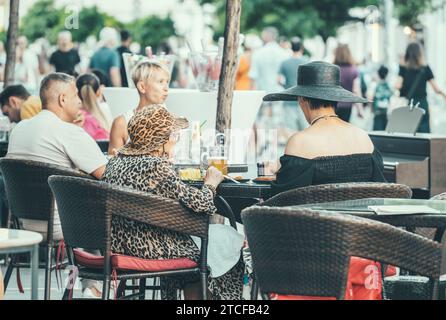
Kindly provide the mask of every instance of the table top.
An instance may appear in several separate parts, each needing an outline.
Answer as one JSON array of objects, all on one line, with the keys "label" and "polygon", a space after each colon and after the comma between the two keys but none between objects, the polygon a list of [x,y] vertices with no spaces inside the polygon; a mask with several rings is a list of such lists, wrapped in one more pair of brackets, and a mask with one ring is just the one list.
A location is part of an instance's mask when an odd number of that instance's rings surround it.
[{"label": "table top", "polygon": [[40,233],[30,231],[10,229],[0,228],[0,249],[7,249],[14,248],[31,246],[39,243],[44,239]]},{"label": "table top", "polygon": [[[271,183],[254,183],[256,182],[248,183],[237,183],[229,181],[224,181],[218,186],[217,190],[217,194],[225,198],[230,198],[251,199],[255,198],[262,199],[266,199],[270,197],[271,189]],[[190,185],[197,187],[201,187],[203,184],[203,182],[189,182]]]},{"label": "table top", "polygon": [[[421,227],[442,228],[446,228],[446,201],[436,200],[406,199],[367,198],[365,199],[342,201],[313,204],[300,205],[295,207],[311,209],[334,211],[372,219],[388,223],[396,226],[407,227]],[[425,206],[439,211],[439,213],[427,213],[400,215],[402,214],[392,215],[378,215],[367,206]]]},{"label": "table top", "polygon": [[446,215],[446,201],[438,200],[410,199],[402,199],[380,198],[366,198],[368,199],[363,199],[343,201],[331,202],[308,205],[302,205],[306,207],[309,206],[315,209],[347,212],[351,211],[359,213],[372,214],[377,214],[368,206],[423,206],[437,210],[442,215]]}]

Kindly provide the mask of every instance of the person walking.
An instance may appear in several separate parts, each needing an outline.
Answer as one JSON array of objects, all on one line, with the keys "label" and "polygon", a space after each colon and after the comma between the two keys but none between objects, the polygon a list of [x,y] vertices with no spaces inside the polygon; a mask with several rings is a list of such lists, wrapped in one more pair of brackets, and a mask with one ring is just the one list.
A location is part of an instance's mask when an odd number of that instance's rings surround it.
[{"label": "person walking", "polygon": [[128,30],[123,30],[120,32],[121,42],[121,46],[117,48],[117,51],[119,55],[121,64],[120,66],[120,70],[122,85],[124,87],[128,87],[128,81],[124,62],[123,55],[125,53],[131,53],[130,46],[132,42],[132,38]]},{"label": "person walking", "polygon": [[[293,55],[282,63],[279,72],[279,82],[283,83],[284,88],[288,89],[297,85],[297,74],[299,66],[308,62],[308,57],[304,55],[304,47],[300,37],[293,37],[291,40],[291,48],[293,52]],[[302,111],[298,106],[296,109],[296,103],[287,101],[284,104],[286,116],[285,121],[286,128],[295,131],[299,131],[308,127],[308,124]]]},{"label": "person walking", "polygon": [[434,75],[429,65],[425,61],[422,45],[418,42],[414,42],[409,44],[406,50],[404,61],[399,70],[399,77],[395,88],[400,91],[400,97],[404,97],[408,99],[409,103],[413,99],[413,105],[419,105],[425,112],[417,132],[424,133],[431,133],[430,122],[430,115],[427,97],[427,83],[429,83],[436,94],[440,95],[446,100],[446,95],[440,88],[434,78]]},{"label": "person walking", "polygon": [[[340,44],[335,50],[335,55],[334,64],[339,66],[341,71],[341,84],[342,88],[351,92],[357,95],[357,96],[361,96],[360,81],[359,72],[357,68],[349,47],[347,44]],[[353,104],[345,102],[339,102],[337,108],[336,113],[343,121],[349,122],[352,111]],[[362,114],[362,109],[360,104],[355,104],[355,108],[356,107],[360,108],[359,113],[360,117]]]},{"label": "person walking", "polygon": [[373,130],[376,131],[382,131],[386,129],[388,118],[387,120],[387,116],[388,108],[390,104],[390,100],[393,95],[393,91],[390,86],[386,79],[389,71],[387,67],[381,66],[378,71],[379,81],[375,89],[373,100],[374,123]]},{"label": "person walking", "polygon": [[80,57],[77,51],[73,46],[71,32],[67,31],[61,31],[58,36],[58,48],[51,56],[49,61],[55,72],[60,72],[68,74],[74,76],[76,67],[80,62]]},{"label": "person walking", "polygon": [[116,30],[112,28],[107,27],[102,29],[100,33],[100,39],[102,46],[92,57],[90,63],[90,69],[98,69],[105,73],[110,81],[112,86],[117,87],[121,87],[121,74],[120,67],[121,63],[119,57],[118,52],[114,49],[117,43],[118,35]]}]

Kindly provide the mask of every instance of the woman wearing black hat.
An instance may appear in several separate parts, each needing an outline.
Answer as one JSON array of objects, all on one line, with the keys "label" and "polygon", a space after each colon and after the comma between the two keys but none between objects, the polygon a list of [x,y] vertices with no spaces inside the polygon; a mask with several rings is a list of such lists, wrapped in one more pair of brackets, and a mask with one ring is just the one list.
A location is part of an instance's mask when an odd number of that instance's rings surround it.
[{"label": "woman wearing black hat", "polygon": [[[308,122],[310,127],[293,135],[288,141],[285,153],[280,160],[281,167],[277,174],[277,179],[273,186],[274,194],[295,188],[313,185],[332,183],[355,182],[384,182],[382,157],[376,149],[366,132],[340,119],[335,111],[338,102],[363,103],[367,101],[342,88],[340,84],[340,70],[338,66],[323,62],[313,62],[299,66],[298,73],[297,85],[280,93],[272,94],[265,96],[264,101],[294,101],[298,102]],[[380,288],[372,290],[365,289],[362,280],[356,283],[352,281],[353,295],[345,298],[356,299],[380,299]],[[356,280],[364,278],[363,269],[374,262],[362,259],[352,260],[349,277],[354,276]]]},{"label": "woman wearing black hat", "polygon": [[366,132],[340,119],[336,112],[337,102],[363,103],[368,101],[342,88],[340,84],[340,70],[338,66],[323,62],[313,62],[299,66],[297,84],[298,85],[282,92],[268,95],[264,97],[264,101],[294,101],[298,102],[308,122],[310,127],[293,135],[288,141],[284,156],[280,160],[281,167],[277,174],[277,180],[273,185],[274,192],[278,193],[294,188],[320,184],[350,182],[384,181],[382,157],[374,147],[372,142]]}]

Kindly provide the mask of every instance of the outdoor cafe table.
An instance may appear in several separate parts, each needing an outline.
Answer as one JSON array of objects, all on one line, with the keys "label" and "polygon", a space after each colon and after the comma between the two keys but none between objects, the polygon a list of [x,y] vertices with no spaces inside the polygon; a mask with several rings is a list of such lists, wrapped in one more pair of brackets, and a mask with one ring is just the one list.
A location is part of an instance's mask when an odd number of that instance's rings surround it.
[{"label": "outdoor cafe table", "polygon": [[[295,207],[309,209],[335,211],[341,213],[348,214],[375,220],[390,224],[397,227],[404,227],[411,231],[415,228],[434,228],[437,230],[435,240],[440,241],[443,234],[446,229],[446,201],[436,200],[402,199],[369,198],[365,199],[312,204],[300,205]],[[377,214],[368,207],[371,206],[425,206],[436,210],[440,213],[416,214]]]},{"label": "outdoor cafe table", "polygon": [[[259,201],[268,199],[271,195],[271,185],[268,183],[237,183],[229,181],[224,181],[218,186],[217,191],[217,195],[221,196],[227,201],[231,208],[234,213],[237,222],[241,223],[240,212],[244,209],[250,206],[259,202]],[[190,185],[200,188],[203,184],[203,182],[194,182]]]},{"label": "outdoor cafe table", "polygon": [[0,228],[0,254],[21,253],[26,252],[30,252],[31,256],[31,300],[38,300],[38,279],[39,257],[38,259],[39,251],[39,244],[43,239],[41,234],[35,232],[20,230],[8,229]]}]

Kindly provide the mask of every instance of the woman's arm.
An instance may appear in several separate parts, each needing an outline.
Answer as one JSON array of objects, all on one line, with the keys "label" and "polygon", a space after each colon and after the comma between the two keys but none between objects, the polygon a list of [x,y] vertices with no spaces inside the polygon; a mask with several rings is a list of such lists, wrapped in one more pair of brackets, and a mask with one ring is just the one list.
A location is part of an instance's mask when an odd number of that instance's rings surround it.
[{"label": "woman's arm", "polygon": [[110,155],[114,156],[116,151],[123,146],[126,142],[128,138],[127,128],[127,124],[124,117],[120,116],[114,120],[111,129],[110,134],[110,138],[108,152]]},{"label": "woman's arm", "polygon": [[430,79],[432,80],[429,80],[429,82],[435,93],[440,95],[443,96],[444,99],[446,99],[446,95],[440,88],[437,83],[434,79]]},{"label": "woman's arm", "polygon": [[403,85],[403,79],[400,75],[397,79],[397,80],[394,87],[396,88],[394,89],[400,90],[401,90],[401,89]]},{"label": "woman's arm", "polygon": [[178,200],[184,204],[187,207],[196,212],[216,213],[216,208],[214,204],[215,188],[209,185],[205,184],[202,189],[199,189],[188,185],[181,181],[179,177],[171,166],[167,162],[161,161],[155,166],[155,171],[157,175],[158,186],[163,196]]}]

